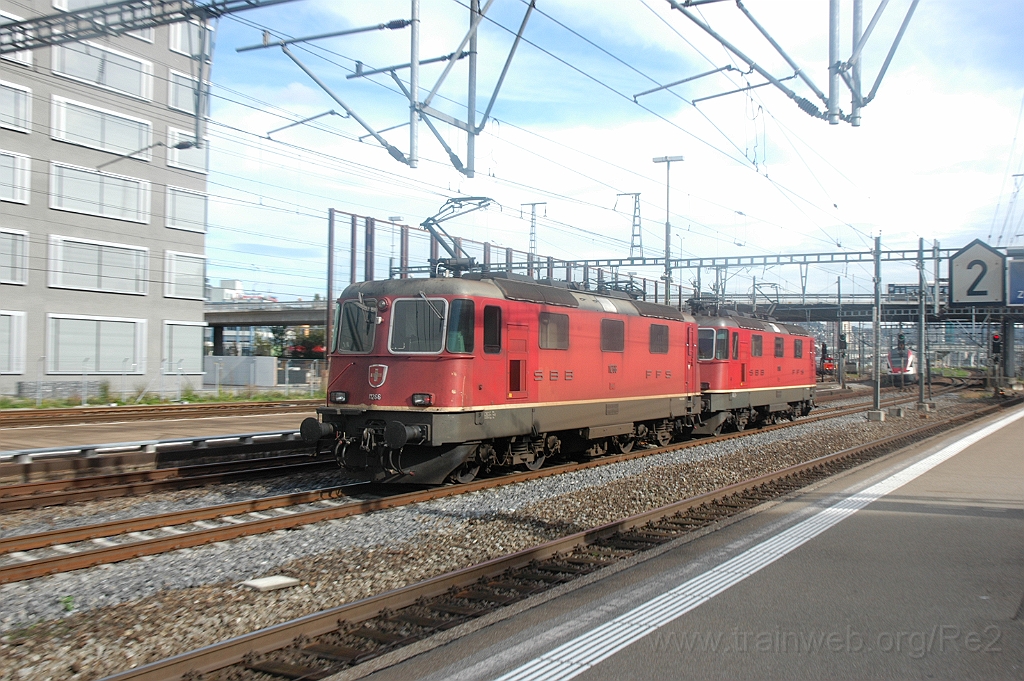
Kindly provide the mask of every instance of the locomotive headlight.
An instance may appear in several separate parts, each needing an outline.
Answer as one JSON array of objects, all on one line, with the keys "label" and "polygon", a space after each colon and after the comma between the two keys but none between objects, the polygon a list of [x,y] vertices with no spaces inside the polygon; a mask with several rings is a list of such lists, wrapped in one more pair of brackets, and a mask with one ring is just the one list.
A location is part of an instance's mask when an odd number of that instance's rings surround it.
[{"label": "locomotive headlight", "polygon": [[411,401],[414,406],[419,406],[428,407],[432,405],[433,399],[433,395],[429,393],[417,393],[412,395]]},{"label": "locomotive headlight", "polygon": [[337,403],[342,404],[347,403],[348,399],[348,393],[344,391],[331,391],[329,397],[329,401],[332,403]]}]

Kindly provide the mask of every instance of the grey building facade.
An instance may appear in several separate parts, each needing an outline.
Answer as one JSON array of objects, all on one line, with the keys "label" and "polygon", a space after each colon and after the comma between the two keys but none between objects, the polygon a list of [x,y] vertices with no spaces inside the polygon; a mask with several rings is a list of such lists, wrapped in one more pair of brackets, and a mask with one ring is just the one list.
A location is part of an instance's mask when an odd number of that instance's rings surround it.
[{"label": "grey building facade", "polygon": [[[202,372],[208,146],[175,148],[196,139],[196,88],[202,28],[179,23],[117,37],[107,37],[6,56],[0,60],[0,394],[32,394],[41,381],[46,395],[58,384],[108,382],[112,391],[169,388],[179,374],[201,387]],[[0,0],[0,23],[98,4],[102,0]]]}]

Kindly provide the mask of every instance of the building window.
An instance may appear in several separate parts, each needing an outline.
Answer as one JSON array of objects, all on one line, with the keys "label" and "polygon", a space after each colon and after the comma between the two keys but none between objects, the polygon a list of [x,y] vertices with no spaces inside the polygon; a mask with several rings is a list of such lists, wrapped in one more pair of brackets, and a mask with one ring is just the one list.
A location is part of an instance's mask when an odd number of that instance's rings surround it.
[{"label": "building window", "polygon": [[174,187],[168,186],[166,200],[166,226],[170,228],[179,229],[196,232],[206,232],[208,196],[201,193]]},{"label": "building window", "polygon": [[[64,11],[76,11],[88,8],[113,4],[124,0],[54,0],[53,4],[54,8]],[[125,34],[147,42],[152,43],[154,38],[154,29],[151,27],[127,32]]]},{"label": "building window", "polygon": [[174,148],[181,142],[195,142],[195,137],[194,133],[169,127],[168,132],[167,146],[168,150],[167,161],[168,166],[179,168],[201,173],[207,173],[209,165],[209,140],[203,139],[203,148],[190,147],[183,149]]},{"label": "building window", "polygon": [[[196,100],[198,79],[170,69],[168,79],[168,107],[193,115],[196,115]],[[207,96],[205,116],[209,116],[209,100]],[[205,87],[209,87],[208,81]]]},{"label": "building window", "polygon": [[194,59],[203,53],[209,61],[211,47],[213,43],[212,27],[205,26],[206,40],[203,45],[203,37],[204,29],[198,22],[177,22],[170,25],[170,50]]},{"label": "building window", "polygon": [[50,235],[50,287],[95,291],[143,295],[147,294],[148,266],[148,248],[64,237],[56,235]]},{"label": "building window", "polygon": [[52,135],[53,139],[102,150],[121,155],[133,154],[133,158],[150,161],[151,154],[148,148],[151,144],[151,124],[147,121],[141,120],[60,97],[54,95],[52,106]]},{"label": "building window", "polygon": [[27,284],[28,258],[29,243],[28,232],[23,231],[0,228],[0,284],[17,284],[22,285]]},{"label": "building window", "polygon": [[650,328],[650,342],[649,349],[651,354],[667,354],[669,350],[669,327],[666,325],[656,324],[652,324]]},{"label": "building window", "polygon": [[51,162],[51,185],[50,208],[142,223],[149,223],[150,186],[148,181],[89,169]]},{"label": "building window", "polygon": [[0,81],[0,128],[27,133],[31,132],[31,116],[32,104],[31,89],[4,81]]},{"label": "building window", "polygon": [[0,374],[23,374],[25,369],[26,337],[25,312],[0,310]]},{"label": "building window", "polygon": [[148,100],[152,98],[152,64],[147,61],[88,42],[53,45],[52,69],[55,74],[67,77],[130,96]]},{"label": "building window", "polygon": [[204,256],[192,254],[167,251],[165,259],[165,297],[191,299],[204,300],[205,264],[206,260]]},{"label": "building window", "polygon": [[778,358],[784,357],[784,349],[785,343],[784,338],[780,337],[776,337],[774,340],[774,356]]},{"label": "building window", "polygon": [[763,336],[759,334],[751,334],[751,357],[759,357],[763,355]]},{"label": "building window", "polygon": [[539,346],[543,349],[554,349],[567,350],[569,346],[569,315],[543,312],[539,314]]},{"label": "building window", "polygon": [[604,352],[624,352],[624,322],[620,320],[606,319],[601,319],[601,350]]},{"label": "building window", "polygon": [[146,319],[112,318],[48,314],[48,373],[80,374],[84,372],[92,374],[116,374],[123,373],[140,374],[145,372]]},{"label": "building window", "polygon": [[184,374],[203,374],[203,361],[204,331],[206,326],[205,322],[192,322],[164,321],[163,345],[166,361],[164,368],[164,374],[177,374],[179,371]]},{"label": "building window", "polygon": [[5,201],[28,204],[30,200],[30,166],[31,160],[29,156],[8,151],[0,150],[0,201]]},{"label": "building window", "polygon": [[[24,50],[16,52],[2,55],[2,59],[26,66],[32,66],[33,62],[32,54],[31,50]],[[17,22],[23,20],[23,17],[6,12],[0,11],[0,25]],[[23,39],[27,37],[20,32],[15,39]]]}]

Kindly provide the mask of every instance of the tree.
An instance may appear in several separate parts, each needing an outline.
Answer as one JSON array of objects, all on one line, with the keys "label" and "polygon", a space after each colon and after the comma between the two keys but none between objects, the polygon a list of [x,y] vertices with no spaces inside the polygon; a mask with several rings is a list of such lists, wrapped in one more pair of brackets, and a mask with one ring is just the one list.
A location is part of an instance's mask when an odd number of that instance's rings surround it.
[{"label": "tree", "polygon": [[273,356],[280,357],[284,355],[287,344],[288,331],[287,327],[281,326],[271,326],[269,328],[272,338],[272,352]]}]

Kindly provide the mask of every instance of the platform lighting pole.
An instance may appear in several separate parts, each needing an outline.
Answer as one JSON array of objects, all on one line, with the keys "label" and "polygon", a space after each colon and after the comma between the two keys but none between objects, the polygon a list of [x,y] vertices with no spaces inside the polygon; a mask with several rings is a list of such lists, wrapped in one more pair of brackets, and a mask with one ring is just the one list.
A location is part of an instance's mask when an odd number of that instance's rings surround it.
[{"label": "platform lighting pole", "polygon": [[881,262],[880,237],[875,237],[874,256],[874,295],[873,328],[874,353],[873,358],[873,411],[880,411],[881,404],[880,397],[880,346],[881,342],[880,334],[881,298]]},{"label": "platform lighting pole", "polygon": [[670,294],[672,277],[671,270],[671,240],[670,207],[670,168],[672,162],[680,162],[684,161],[684,156],[666,156],[653,158],[654,163],[666,163],[666,210],[665,233],[665,305],[670,304]]}]

